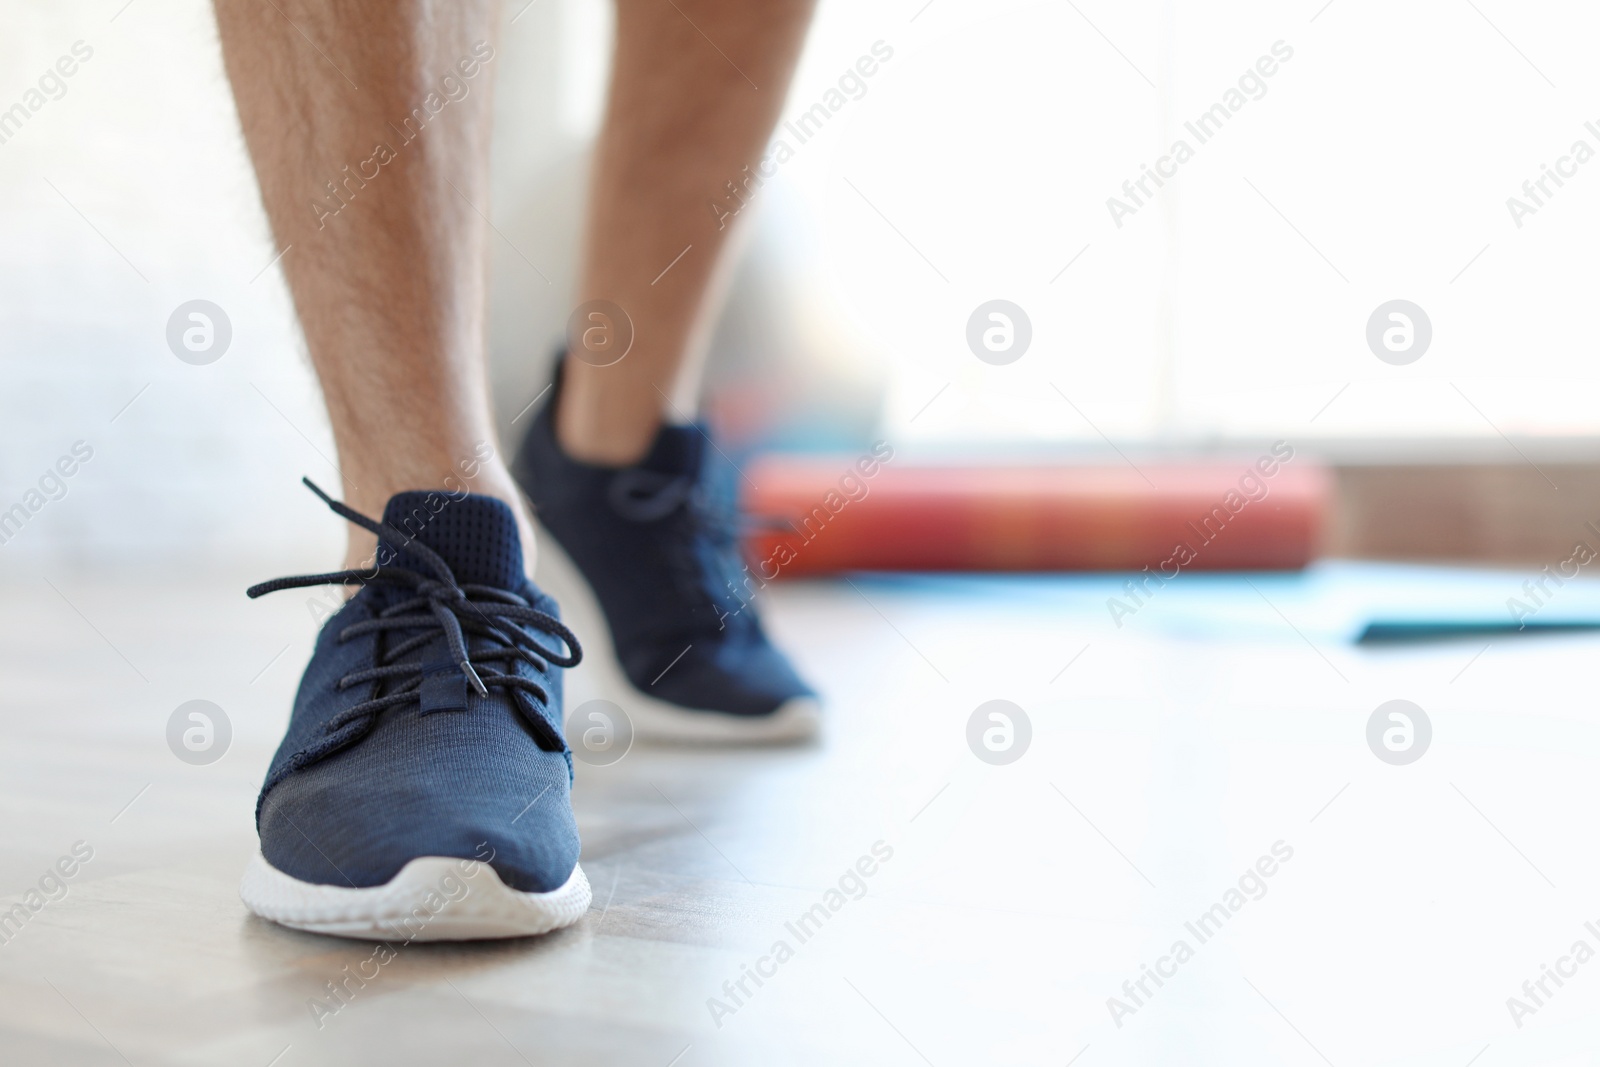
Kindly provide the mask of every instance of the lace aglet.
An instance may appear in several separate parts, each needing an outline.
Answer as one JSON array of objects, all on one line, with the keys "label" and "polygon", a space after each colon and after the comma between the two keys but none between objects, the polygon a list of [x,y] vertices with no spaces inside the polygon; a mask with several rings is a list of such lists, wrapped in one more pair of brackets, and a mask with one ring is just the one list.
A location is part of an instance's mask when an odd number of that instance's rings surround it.
[{"label": "lace aglet", "polygon": [[472,665],[469,660],[462,660],[459,665],[468,681],[479,695],[484,697],[488,696],[488,690]]}]

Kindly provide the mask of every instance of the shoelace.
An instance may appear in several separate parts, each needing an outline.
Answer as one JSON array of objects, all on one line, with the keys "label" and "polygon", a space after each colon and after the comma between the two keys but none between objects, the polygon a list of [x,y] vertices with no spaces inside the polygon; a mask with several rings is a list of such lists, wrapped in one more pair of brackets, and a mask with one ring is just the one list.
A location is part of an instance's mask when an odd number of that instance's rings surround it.
[{"label": "shoelace", "polygon": [[[449,565],[431,549],[388,524],[370,518],[331,498],[307,477],[303,483],[341,517],[376,534],[421,560],[433,576],[374,560],[374,567],[276,579],[249,587],[247,596],[254,598],[280,590],[321,585],[362,585],[377,582],[411,587],[417,595],[387,607],[374,618],[345,626],[336,637],[341,643],[366,633],[411,633],[381,653],[375,666],[341,676],[337,684],[340,690],[376,680],[378,695],[356,704],[330,719],[324,729],[329,735],[356,721],[400,705],[420,701],[424,679],[441,668],[459,670],[479,696],[487,696],[491,686],[534,697],[547,706],[550,694],[536,682],[505,670],[483,673],[477,668],[493,663],[502,667],[519,659],[542,671],[550,664],[568,668],[581,662],[582,650],[574,634],[557,619],[530,606],[525,598],[497,587],[459,583]],[[433,641],[442,630],[453,662],[441,665],[397,662]],[[559,749],[565,746],[536,709],[524,709],[541,740]],[[563,641],[570,653],[564,657],[535,642],[525,628],[531,626]],[[467,633],[483,639],[478,650],[468,651]]]},{"label": "shoelace", "polygon": [[672,538],[669,557],[677,583],[686,597],[707,604],[707,620],[716,619],[720,630],[728,617],[743,617],[742,610],[729,614],[719,609],[737,603],[742,609],[745,567],[739,548],[742,537],[757,530],[789,529],[791,525],[769,519],[757,521],[738,512],[732,492],[717,493],[690,474],[668,474],[632,467],[615,474],[607,489],[608,503],[619,516],[634,522],[657,522],[683,508],[684,518],[668,536]]},{"label": "shoelace", "polygon": [[691,474],[670,475],[631,467],[618,472],[607,487],[608,502],[619,516],[637,522],[655,521],[665,517],[681,505],[687,505],[695,520],[696,526],[721,546],[736,550],[739,537],[755,532],[794,531],[793,523],[771,517],[754,517],[740,513],[730,494],[714,494],[722,498],[713,503],[712,494],[703,490]]}]

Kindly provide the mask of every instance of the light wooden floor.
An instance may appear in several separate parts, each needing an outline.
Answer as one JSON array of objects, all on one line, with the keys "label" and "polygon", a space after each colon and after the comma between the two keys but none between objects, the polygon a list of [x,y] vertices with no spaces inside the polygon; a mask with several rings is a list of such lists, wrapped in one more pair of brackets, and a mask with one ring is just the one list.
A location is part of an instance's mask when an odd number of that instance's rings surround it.
[{"label": "light wooden floor", "polygon": [[[914,1064],[1521,1065],[1600,1063],[1600,961],[1585,965],[1517,1028],[1505,1003],[1581,938],[1600,949],[1600,865],[1596,849],[1600,746],[1593,638],[1459,644],[1377,653],[1342,645],[1300,618],[1306,608],[1272,584],[1238,632],[1163,624],[1163,600],[1114,628],[1099,585],[816,584],[777,589],[771,620],[828,694],[831,723],[823,745],[790,751],[717,753],[639,747],[612,768],[581,768],[576,799],[595,907],[578,927],[526,943],[406,947],[320,1028],[308,1003],[372,953],[368,945],[289,932],[249,917],[235,892],[254,842],[252,807],[314,629],[296,594],[245,602],[246,574],[207,582],[110,584],[64,572],[0,589],[0,898],[8,908],[80,839],[94,857],[0,949],[0,1062],[7,1064],[637,1064]],[[1435,728],[1432,750],[1412,766],[1387,766],[1366,749],[1365,722],[1378,703],[1401,696],[1426,708]],[[233,723],[232,749],[212,766],[186,766],[166,749],[165,721],[180,702],[215,700]],[[1034,726],[1030,751],[1011,766],[984,765],[965,746],[967,716],[995,697],[1022,705]],[[894,856],[804,945],[785,929],[880,840]],[[1185,930],[1280,840],[1294,856],[1204,945]],[[1118,1028],[1106,1003],[1182,937],[1196,952]],[[706,1004],[782,938],[796,952],[719,1027]]]}]

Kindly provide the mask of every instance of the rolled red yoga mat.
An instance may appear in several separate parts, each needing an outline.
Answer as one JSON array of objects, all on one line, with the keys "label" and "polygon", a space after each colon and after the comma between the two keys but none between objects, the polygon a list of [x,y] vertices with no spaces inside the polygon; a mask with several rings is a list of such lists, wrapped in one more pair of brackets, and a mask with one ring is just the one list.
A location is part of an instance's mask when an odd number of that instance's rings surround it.
[{"label": "rolled red yoga mat", "polygon": [[1314,559],[1329,508],[1333,482],[1326,468],[1296,456],[1282,443],[1256,457],[1230,462],[1028,466],[917,466],[871,454],[858,457],[766,456],[746,466],[745,507],[765,530],[746,540],[750,569],[765,579],[856,570],[983,571],[1138,570],[1147,566],[1170,575],[1186,569],[1296,569]]}]

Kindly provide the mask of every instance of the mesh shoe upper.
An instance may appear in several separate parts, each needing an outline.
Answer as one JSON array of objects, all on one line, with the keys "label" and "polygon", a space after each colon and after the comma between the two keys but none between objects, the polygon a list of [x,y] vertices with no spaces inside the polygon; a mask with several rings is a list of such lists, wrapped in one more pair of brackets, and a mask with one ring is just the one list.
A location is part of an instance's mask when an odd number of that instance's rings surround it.
[{"label": "mesh shoe upper", "polygon": [[556,443],[553,414],[560,392],[559,373],[551,398],[536,419],[522,445],[513,472],[535,506],[540,521],[580,569],[605,613],[619,662],[634,687],[652,697],[683,707],[742,715],[767,715],[792,698],[813,695],[784,655],[768,641],[751,598],[759,583],[740,560],[731,464],[709,451],[703,426],[663,426],[648,454],[635,466],[622,468],[593,465],[569,458]]},{"label": "mesh shoe upper", "polygon": [[[571,759],[561,736],[561,666],[577,659],[558,650],[569,635],[559,623],[557,606],[526,579],[514,517],[505,503],[488,497],[417,492],[397,494],[387,506],[375,569],[282,580],[253,588],[252,594],[328,581],[361,585],[360,591],[323,626],[299,690],[288,730],[268,773],[256,811],[263,855],[273,867],[305,882],[365,888],[386,883],[412,858],[431,856],[488,860],[504,883],[523,892],[546,892],[565,884],[579,858],[579,841],[570,805]],[[459,662],[464,650],[472,676]]]}]

